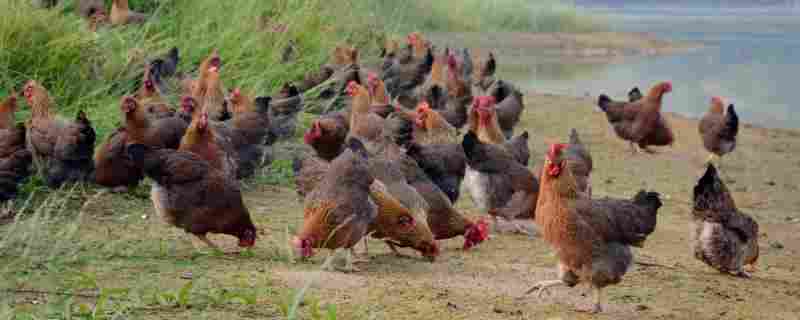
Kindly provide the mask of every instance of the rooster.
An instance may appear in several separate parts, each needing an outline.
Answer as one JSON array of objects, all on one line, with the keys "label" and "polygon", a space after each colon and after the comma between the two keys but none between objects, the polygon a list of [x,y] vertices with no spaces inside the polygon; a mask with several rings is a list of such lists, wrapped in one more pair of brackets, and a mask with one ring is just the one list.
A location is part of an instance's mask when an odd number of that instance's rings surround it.
[{"label": "rooster", "polygon": [[245,248],[254,246],[257,238],[256,229],[242,198],[238,183],[220,170],[213,167],[199,156],[193,153],[185,151],[155,148],[140,144],[130,144],[126,149],[129,156],[143,171],[145,175],[154,181],[151,193],[153,203],[157,213],[169,224],[192,234],[211,248],[220,249],[205,236],[209,233],[219,233],[233,236],[239,239],[238,245]]},{"label": "rooster", "polygon": [[636,146],[647,152],[653,153],[648,146],[663,146],[672,145],[674,138],[672,130],[661,113],[663,96],[673,90],[670,82],[662,82],[650,89],[647,96],[634,102],[619,102],[611,100],[607,95],[603,94],[599,97],[598,105],[606,115],[609,122],[618,136],[624,140],[629,141],[633,151],[637,152]]},{"label": "rooster", "polygon": [[31,153],[27,150],[25,140],[26,136],[26,132],[24,124],[15,124],[15,113],[17,110],[17,94],[12,91],[0,105],[0,201],[6,201],[16,196],[18,189],[17,184],[30,175],[30,163],[32,159]]},{"label": "rooster", "polygon": [[31,118],[26,125],[26,140],[27,148],[32,155],[34,163],[39,173],[50,187],[57,187],[66,182],[77,182],[89,180],[94,169],[92,157],[96,136],[91,123],[83,111],[79,112],[74,120],[63,119],[52,113],[52,101],[46,89],[34,80],[29,80],[24,87],[24,94],[32,111]]},{"label": "rooster", "polygon": [[111,15],[111,22],[113,26],[132,24],[142,24],[146,22],[147,18],[144,14],[133,11],[129,8],[128,0],[112,0]]},{"label": "rooster", "polygon": [[739,119],[733,104],[728,105],[726,113],[724,110],[724,103],[721,97],[712,97],[711,106],[707,113],[703,116],[698,126],[698,130],[703,142],[705,149],[711,153],[708,159],[708,163],[716,157],[720,157],[733,151],[736,146],[736,137],[738,133]]},{"label": "rooster", "polygon": [[553,144],[546,155],[540,184],[535,221],[541,230],[544,240],[554,249],[559,261],[558,268],[559,280],[541,281],[525,293],[529,294],[538,290],[539,295],[550,287],[559,285],[574,286],[581,282],[589,283],[593,292],[592,305],[584,311],[595,313],[602,311],[602,290],[610,285],[619,283],[633,262],[633,256],[629,246],[642,247],[648,235],[655,231],[658,210],[662,205],[659,193],[640,191],[630,200],[609,198],[593,200],[580,194],[564,151],[568,146],[563,144]]},{"label": "rooster", "polygon": [[759,248],[758,244],[759,230],[758,223],[750,216],[738,210],[728,190],[719,177],[717,169],[710,163],[705,173],[694,188],[694,203],[690,227],[694,257],[722,273],[729,273],[739,277],[750,278],[751,274],[742,267],[748,264],[750,272],[754,270],[759,256]]}]

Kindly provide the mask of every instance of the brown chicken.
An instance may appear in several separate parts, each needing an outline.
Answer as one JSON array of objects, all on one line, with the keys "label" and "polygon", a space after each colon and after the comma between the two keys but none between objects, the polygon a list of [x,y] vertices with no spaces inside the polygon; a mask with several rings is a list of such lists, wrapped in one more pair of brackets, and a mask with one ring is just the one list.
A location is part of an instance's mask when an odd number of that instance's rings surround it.
[{"label": "brown chicken", "polygon": [[125,118],[125,127],[129,144],[137,143],[157,148],[162,148],[177,149],[184,134],[189,124],[183,116],[164,117],[160,118],[154,117],[134,98],[130,96],[126,96],[121,99],[120,106]]},{"label": "brown chicken", "polygon": [[642,247],[648,235],[655,231],[658,209],[662,206],[659,193],[639,191],[632,200],[606,198],[594,200],[580,194],[563,152],[567,146],[563,144],[553,144],[546,156],[540,186],[535,220],[542,232],[544,240],[554,249],[559,261],[558,268],[559,280],[541,281],[525,293],[529,293],[538,290],[540,294],[548,288],[559,285],[574,286],[581,282],[589,283],[593,291],[593,300],[591,305],[583,310],[594,313],[601,312],[602,290],[607,286],[619,283],[634,261],[630,246]]},{"label": "brown chicken", "polygon": [[212,66],[208,68],[205,83],[195,87],[196,90],[193,92],[192,96],[200,102],[200,106],[208,111],[210,119],[216,121],[224,121],[230,119],[231,115],[228,109],[227,103],[221,81],[218,66]]},{"label": "brown chicken", "polygon": [[428,205],[428,224],[436,240],[453,238],[459,236],[464,236],[463,250],[467,250],[479,244],[488,238],[488,224],[484,219],[474,220],[470,219],[454,208],[452,203],[447,196],[431,180],[419,166],[415,160],[410,157],[395,144],[388,144],[381,154],[384,159],[398,165],[409,185],[413,187]]},{"label": "brown chicken", "polygon": [[358,138],[366,145],[368,150],[373,151],[377,148],[377,144],[381,142],[382,133],[384,125],[384,119],[370,111],[369,99],[370,97],[367,89],[355,82],[350,82],[347,89],[348,95],[352,96],[352,104],[350,108],[350,130],[348,136]]},{"label": "brown chicken", "polygon": [[212,248],[219,248],[205,236],[209,233],[217,233],[230,235],[238,238],[240,247],[254,247],[257,235],[248,210],[244,204],[238,182],[228,177],[220,170],[214,168],[199,156],[190,152],[177,150],[159,149],[139,144],[127,145],[128,156],[144,171],[145,175],[154,181],[151,194],[155,209],[165,222],[192,234]]},{"label": "brown chicken", "polygon": [[96,150],[94,155],[95,175],[95,183],[105,187],[111,188],[112,192],[126,192],[128,189],[137,185],[144,179],[144,175],[142,171],[128,156],[125,148],[129,141],[128,134],[125,127],[120,127],[110,134],[106,141]]},{"label": "brown chicken", "polygon": [[672,85],[668,82],[662,82],[650,89],[647,96],[634,102],[620,102],[614,101],[604,94],[599,97],[598,106],[605,112],[609,122],[618,136],[623,139],[630,142],[632,150],[636,152],[636,146],[648,152],[654,152],[648,146],[663,146],[672,145],[674,138],[672,130],[661,112],[663,95],[672,91]]},{"label": "brown chicken", "polygon": [[385,118],[395,111],[395,107],[390,103],[388,95],[386,91],[384,82],[373,72],[369,72],[367,76],[367,87],[370,93],[370,111],[377,114],[383,118]]},{"label": "brown chicken", "polygon": [[349,122],[349,117],[347,113],[340,111],[324,115],[313,121],[310,128],[304,135],[304,142],[310,146],[315,150],[317,156],[323,159],[330,161],[340,154],[344,149],[344,143],[348,134]]},{"label": "brown chicken", "polygon": [[196,113],[194,118],[181,139],[178,150],[190,152],[197,154],[200,158],[204,160],[213,168],[219,170],[229,178],[235,178],[237,175],[238,165],[236,153],[233,147],[229,136],[220,134],[217,127],[209,123],[209,116],[207,110],[203,109]]},{"label": "brown chicken", "polygon": [[496,99],[492,96],[479,96],[474,98],[473,104],[469,114],[468,125],[469,131],[475,132],[482,143],[500,144],[505,143],[506,138],[500,127],[495,107]]},{"label": "brown chicken", "polygon": [[473,180],[469,180],[473,198],[481,210],[486,212],[495,219],[501,217],[512,223],[520,233],[528,233],[519,225],[512,221],[517,218],[528,219],[535,217],[536,204],[539,190],[539,182],[531,170],[517,160],[512,153],[507,151],[502,145],[486,144],[481,142],[475,133],[470,131],[463,138],[462,146],[470,169],[479,173],[479,177]]},{"label": "brown chicken", "polygon": [[739,120],[733,104],[728,105],[726,113],[724,110],[724,103],[721,97],[713,97],[710,108],[701,120],[698,126],[698,130],[703,141],[704,146],[711,154],[708,161],[712,161],[714,157],[721,157],[733,151],[736,146],[736,137],[738,133]]},{"label": "brown chicken", "polygon": [[432,109],[428,103],[423,102],[416,108],[416,116],[414,130],[414,138],[415,142],[425,145],[430,144],[438,144],[455,143],[457,139],[458,133],[456,129],[440,114],[435,110]]},{"label": "brown chicken", "polygon": [[438,111],[454,128],[459,129],[466,124],[468,117],[468,109],[473,100],[471,86],[468,79],[463,76],[466,71],[464,71],[464,62],[460,66],[452,52],[448,58],[447,100],[445,108]]},{"label": "brown chicken", "polygon": [[349,139],[347,150],[331,162],[330,167],[320,182],[306,198],[305,205],[304,222],[296,236],[292,239],[291,244],[297,256],[303,258],[310,258],[313,254],[313,248],[348,249],[348,257],[344,271],[356,271],[351,259],[352,248],[365,236],[378,215],[377,207],[375,203],[369,199],[370,187],[375,179],[369,174],[368,161],[368,154],[363,144],[357,139]]},{"label": "brown chicken", "polygon": [[113,26],[132,24],[141,24],[146,23],[147,19],[146,15],[130,10],[128,0],[113,0],[111,10],[111,22]]},{"label": "brown chicken", "polygon": [[195,95],[195,92],[199,94],[206,91],[207,81],[209,74],[209,69],[214,68],[220,69],[221,65],[221,59],[218,50],[214,49],[201,63],[198,68],[199,75],[195,78],[186,76],[181,79],[181,84],[182,94],[187,95],[193,95],[195,99],[200,99],[200,95]]},{"label": "brown chicken", "polygon": [[[758,239],[759,235],[759,225],[751,216],[738,210],[730,193],[723,181],[719,178],[717,169],[710,163],[705,173],[694,188],[694,204],[692,212],[692,220],[690,224],[691,238],[695,258],[722,273],[729,273],[739,277],[750,278],[750,272],[755,271],[759,253]],[[747,272],[743,266],[749,266]]]},{"label": "brown chicken", "polygon": [[18,190],[18,184],[30,175],[29,169],[32,158],[31,153],[27,150],[25,141],[26,133],[24,124],[16,124],[14,115],[17,109],[17,97],[15,92],[11,92],[0,105],[0,201],[5,201],[15,197]]},{"label": "brown chicken", "polygon": [[522,93],[516,88],[508,82],[501,80],[496,80],[488,92],[493,96],[496,103],[494,107],[499,126],[506,138],[509,139],[513,136],[514,127],[519,123],[521,114],[524,110],[524,106]]},{"label": "brown chicken", "polygon": [[574,178],[575,178],[578,191],[584,193],[591,198],[592,193],[590,176],[593,168],[593,161],[590,153],[588,149],[581,140],[576,129],[572,128],[570,133],[568,146],[564,151],[568,166],[569,166]]},{"label": "brown chicken", "polygon": [[30,80],[24,87],[24,94],[31,109],[31,118],[26,125],[27,129],[26,146],[32,155],[34,164],[39,173],[50,187],[58,187],[64,183],[85,181],[89,180],[94,169],[92,157],[96,136],[89,120],[83,111],[79,112],[74,120],[67,120],[59,117],[52,112],[52,101],[46,89],[34,80]]}]

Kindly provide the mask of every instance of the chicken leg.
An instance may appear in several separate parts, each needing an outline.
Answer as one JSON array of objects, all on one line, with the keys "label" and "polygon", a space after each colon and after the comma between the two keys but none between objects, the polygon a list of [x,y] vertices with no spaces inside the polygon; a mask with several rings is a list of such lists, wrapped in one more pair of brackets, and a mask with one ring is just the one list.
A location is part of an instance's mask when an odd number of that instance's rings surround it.
[{"label": "chicken leg", "polygon": [[218,246],[208,239],[206,235],[205,234],[199,235],[201,234],[196,234],[195,237],[201,241],[208,246],[208,247],[213,249],[214,250],[222,251]]},{"label": "chicken leg", "polygon": [[566,283],[562,280],[549,280],[545,281],[542,281],[536,284],[524,293],[528,295],[537,290],[537,298],[540,298],[544,292],[550,290],[548,289],[552,287],[566,285]]},{"label": "chicken leg", "polygon": [[578,307],[576,311],[590,313],[594,314],[602,312],[602,307],[601,303],[603,296],[603,292],[601,288],[595,287],[593,285],[592,290],[593,297],[592,304],[588,307]]}]

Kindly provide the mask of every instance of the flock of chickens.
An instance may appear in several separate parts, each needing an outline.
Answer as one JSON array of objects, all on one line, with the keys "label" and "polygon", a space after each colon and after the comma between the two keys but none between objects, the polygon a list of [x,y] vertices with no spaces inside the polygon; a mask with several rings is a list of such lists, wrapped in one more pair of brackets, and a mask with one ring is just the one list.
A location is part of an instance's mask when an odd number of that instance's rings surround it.
[{"label": "flock of chickens", "polygon": [[[152,200],[156,211],[167,223],[192,234],[211,247],[216,247],[205,234],[218,233],[238,237],[240,247],[254,247],[258,232],[243,201],[238,180],[250,176],[270,159],[270,144],[293,134],[305,91],[320,86],[345,104],[342,110],[326,112],[314,120],[303,139],[314,153],[296,157],[293,164],[298,194],[304,197],[304,222],[289,243],[299,258],[310,258],[318,248],[345,249],[346,262],[337,269],[355,272],[353,247],[367,237],[382,239],[395,254],[399,248],[411,248],[432,261],[441,253],[437,240],[463,237],[464,251],[488,239],[490,224],[486,218],[471,219],[455,208],[464,184],[477,208],[495,220],[533,219],[559,258],[558,279],[537,283],[528,293],[559,285],[573,286],[583,281],[593,288],[594,298],[587,312],[601,312],[602,288],[619,282],[634,261],[630,246],[641,247],[655,228],[661,202],[659,193],[641,190],[631,199],[592,199],[592,157],[574,128],[567,144],[551,144],[540,171],[529,170],[528,132],[512,135],[524,109],[523,93],[512,84],[495,76],[496,60],[493,54],[473,58],[468,50],[438,50],[418,33],[411,33],[403,47],[398,41],[387,41],[377,73],[359,64],[358,49],[342,45],[334,50],[331,61],[296,84],[288,84],[275,96],[254,97],[238,88],[226,91],[220,79],[222,57],[215,50],[201,63],[195,76],[176,72],[179,58],[177,48],[147,63],[139,91],[121,98],[120,109],[124,123],[95,150],[95,131],[82,111],[72,120],[55,115],[55,103],[41,83],[31,80],[21,90],[33,116],[25,124],[14,124],[17,96],[12,92],[0,106],[0,194],[5,199],[13,197],[17,184],[28,176],[30,161],[49,186],[56,187],[69,182],[88,181],[120,191],[139,183],[146,176],[152,180]],[[745,266],[754,266],[758,257],[758,223],[740,211],[711,163],[694,188],[693,245],[696,257],[719,271],[749,278]],[[598,103],[617,135],[640,149],[651,152],[650,146],[670,146],[675,138],[662,113],[662,97],[673,89],[669,82],[655,85],[645,96],[635,87],[625,103],[601,94]],[[739,121],[732,104],[725,110],[722,98],[712,98],[711,108],[698,127],[706,149],[719,157],[734,150]],[[168,91],[182,95],[177,110],[162,96]]]}]

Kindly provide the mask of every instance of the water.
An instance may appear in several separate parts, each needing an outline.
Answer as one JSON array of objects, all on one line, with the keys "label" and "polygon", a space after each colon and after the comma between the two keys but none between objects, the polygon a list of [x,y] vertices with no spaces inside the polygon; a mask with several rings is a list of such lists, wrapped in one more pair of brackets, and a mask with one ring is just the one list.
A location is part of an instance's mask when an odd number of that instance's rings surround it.
[{"label": "water", "polygon": [[800,106],[794,93],[800,91],[800,11],[779,9],[660,8],[651,8],[591,9],[609,16],[614,31],[653,33],[662,39],[695,41],[704,44],[704,49],[676,55],[628,58],[621,63],[598,62],[577,64],[541,59],[524,72],[510,73],[509,77],[526,88],[534,88],[538,91],[582,96],[588,94],[594,96],[604,92],[621,99],[634,84],[644,88],[665,79],[673,82],[674,91],[667,97],[665,110],[697,118],[707,110],[711,96],[718,95],[725,97],[734,104],[745,122],[771,127],[800,128]]}]

